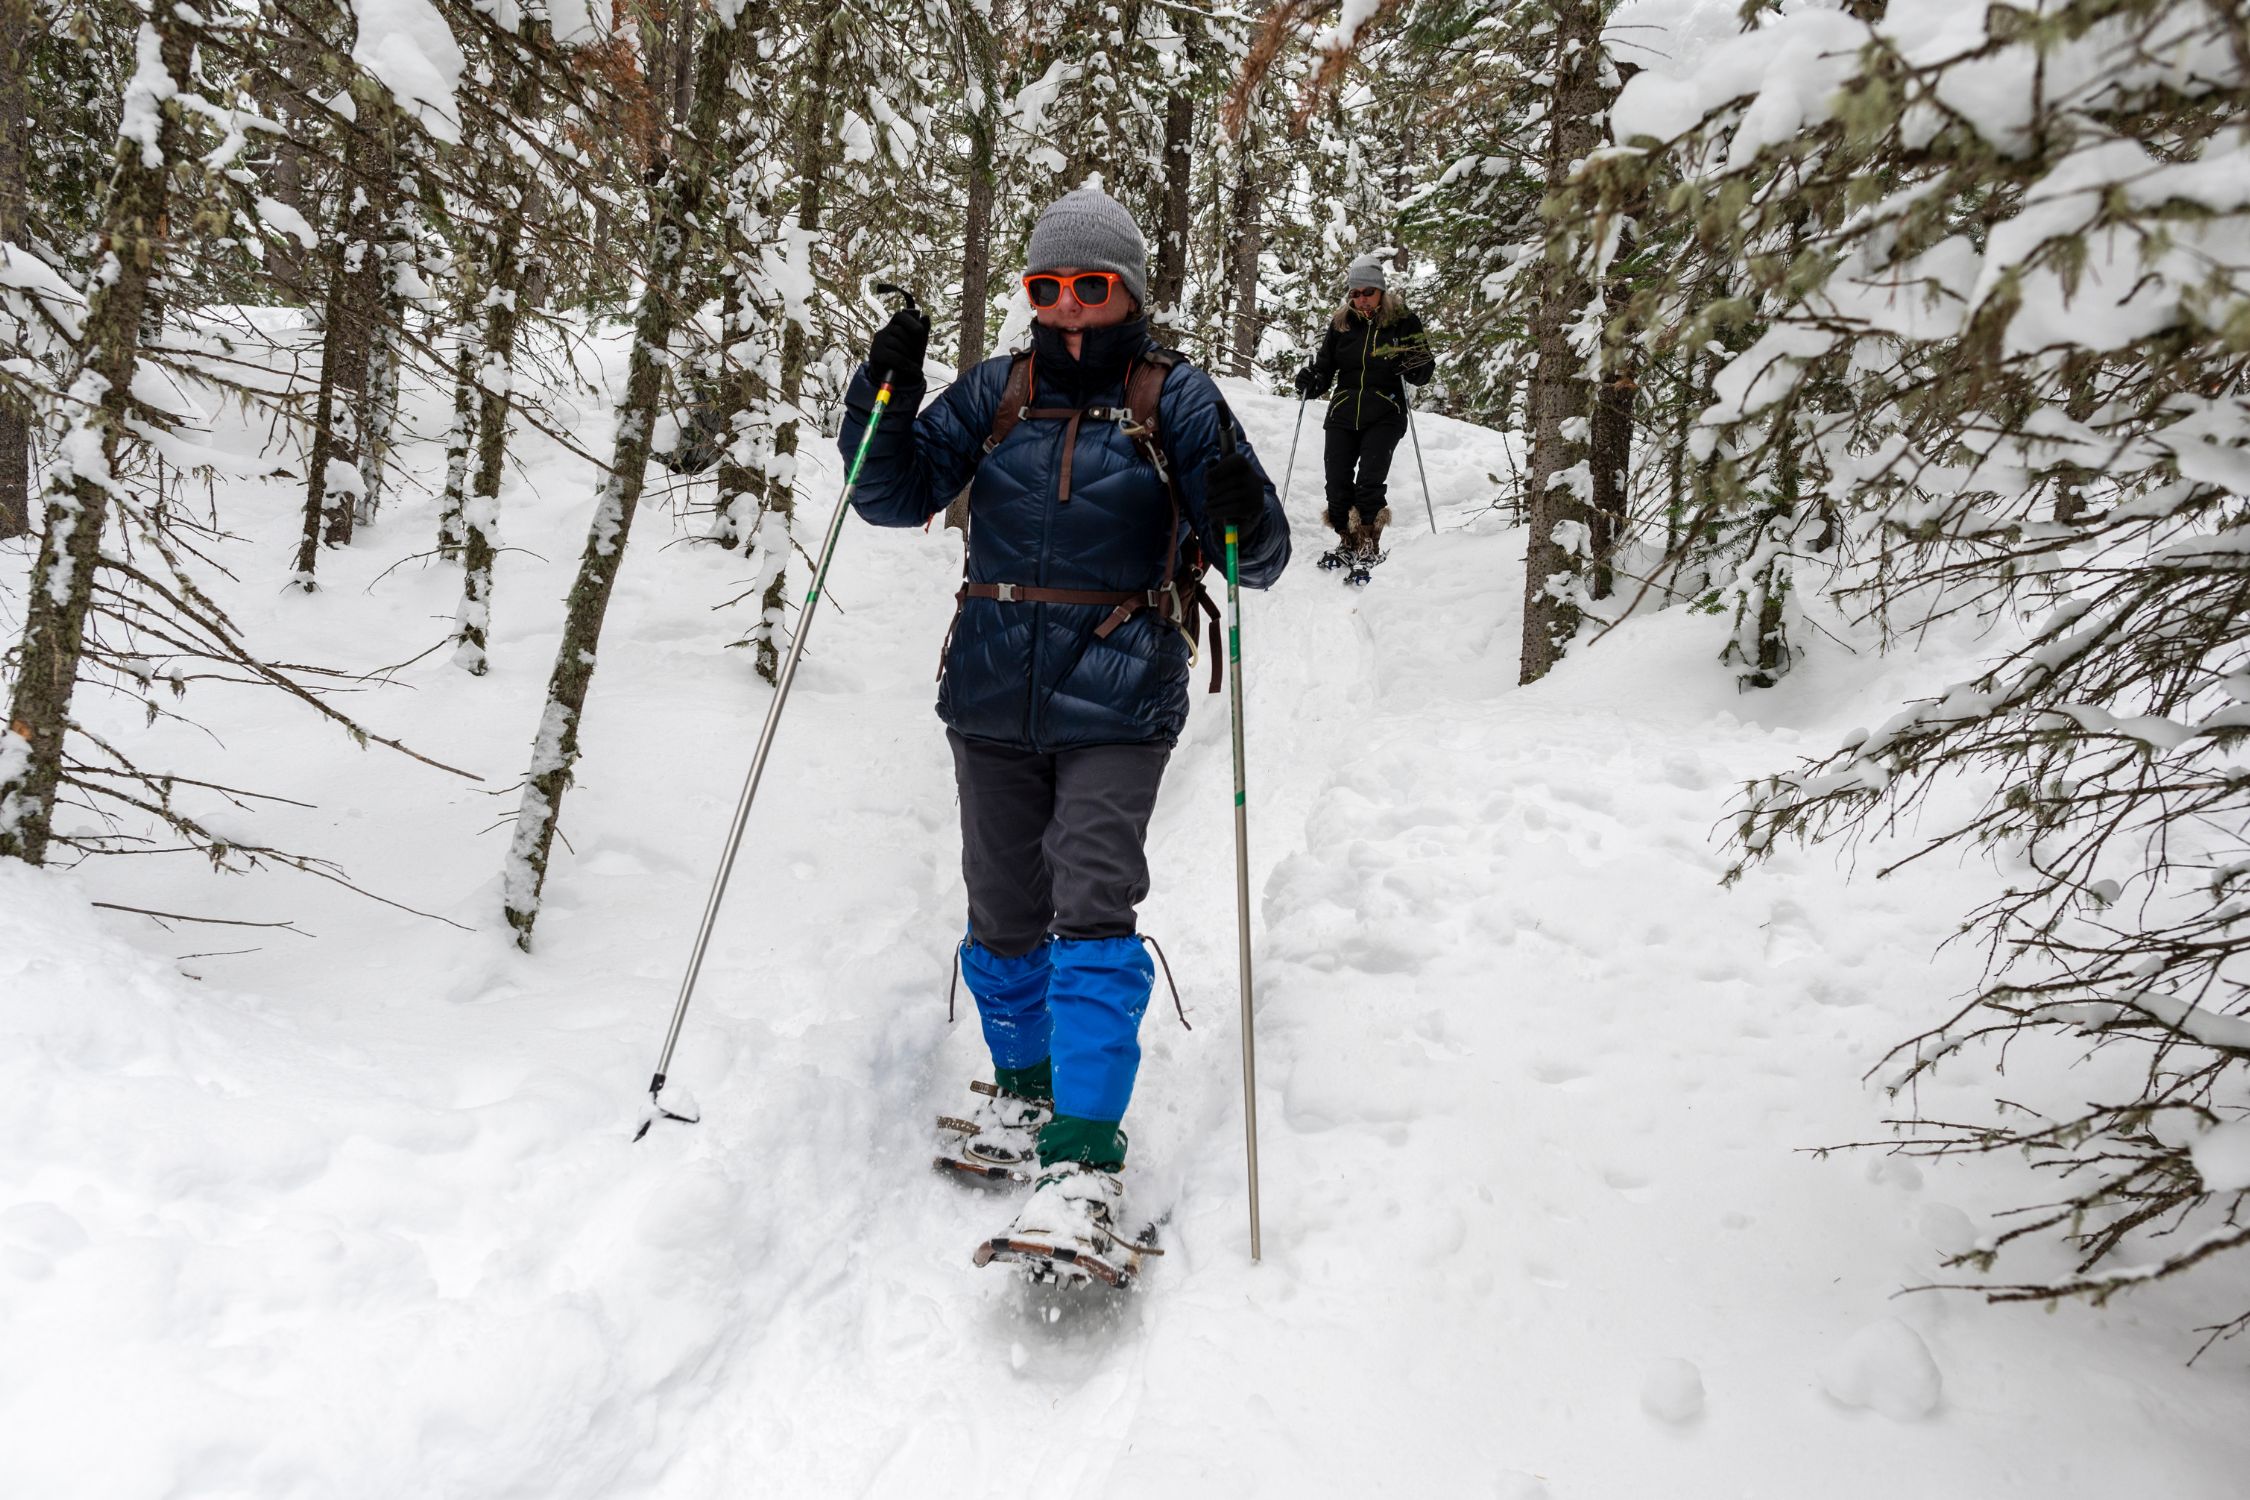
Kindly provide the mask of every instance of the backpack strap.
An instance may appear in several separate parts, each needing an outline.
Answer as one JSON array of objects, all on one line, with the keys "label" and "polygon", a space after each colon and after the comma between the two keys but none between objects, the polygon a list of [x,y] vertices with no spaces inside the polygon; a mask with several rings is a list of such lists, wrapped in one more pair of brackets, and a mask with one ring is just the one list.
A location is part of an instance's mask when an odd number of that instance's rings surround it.
[{"label": "backpack strap", "polygon": [[[1172,535],[1178,535],[1182,514],[1178,484],[1163,446],[1161,427],[1161,392],[1173,368],[1185,360],[1176,349],[1151,349],[1138,359],[1128,374],[1126,411],[1118,414],[1119,425],[1162,479],[1172,507]],[[1203,582],[1208,564],[1193,534],[1168,557],[1161,592],[1167,596],[1164,618],[1187,638],[1193,657],[1196,646],[1196,615],[1200,611],[1208,621],[1208,648],[1212,669],[1209,693],[1222,690],[1225,654],[1221,647],[1221,615]],[[1233,421],[1222,401],[1218,420]],[[1180,568],[1181,553],[1186,552],[1186,568]]]},{"label": "backpack strap", "polygon": [[1026,350],[1015,354],[982,451],[988,455],[1001,443],[1027,412],[1033,386],[1033,352]]}]

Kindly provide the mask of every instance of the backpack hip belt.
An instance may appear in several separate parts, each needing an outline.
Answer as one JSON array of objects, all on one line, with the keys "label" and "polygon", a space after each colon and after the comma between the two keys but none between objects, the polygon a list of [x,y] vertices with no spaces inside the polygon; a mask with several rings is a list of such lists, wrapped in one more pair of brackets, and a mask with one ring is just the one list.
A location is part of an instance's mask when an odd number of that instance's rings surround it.
[{"label": "backpack hip belt", "polygon": [[1199,661],[1200,649],[1194,627],[1194,616],[1199,602],[1215,615],[1216,609],[1199,585],[1191,583],[1186,594],[1177,583],[1142,591],[1099,591],[1059,589],[1004,583],[964,583],[957,595],[957,606],[969,599],[986,599],[1004,603],[1016,602],[1114,606],[1111,614],[1094,630],[1095,639],[1105,639],[1143,608],[1158,611],[1159,617],[1182,633],[1189,647],[1191,668]]}]

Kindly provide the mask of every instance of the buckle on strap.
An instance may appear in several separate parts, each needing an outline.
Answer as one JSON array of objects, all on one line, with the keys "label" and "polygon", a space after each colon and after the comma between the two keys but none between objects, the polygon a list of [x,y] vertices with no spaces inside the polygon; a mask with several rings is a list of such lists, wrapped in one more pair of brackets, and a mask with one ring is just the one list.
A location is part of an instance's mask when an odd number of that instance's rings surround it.
[{"label": "buckle on strap", "polygon": [[993,585],[994,591],[993,598],[1000,602],[1016,602],[1020,591],[1018,586],[1010,583],[1000,583]]}]

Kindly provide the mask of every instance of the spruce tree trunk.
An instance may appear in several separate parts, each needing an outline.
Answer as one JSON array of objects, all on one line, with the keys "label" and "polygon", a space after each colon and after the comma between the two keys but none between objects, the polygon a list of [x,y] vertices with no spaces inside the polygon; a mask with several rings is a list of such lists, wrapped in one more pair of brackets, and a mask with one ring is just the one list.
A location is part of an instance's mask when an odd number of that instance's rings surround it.
[{"label": "spruce tree trunk", "polygon": [[[1590,454],[1592,495],[1590,595],[1597,599],[1610,597],[1613,589],[1615,551],[1623,536],[1629,517],[1629,477],[1641,351],[1631,323],[1631,286],[1623,274],[1613,274],[1604,284],[1605,323],[1602,350],[1602,372],[1591,423]],[[1613,266],[1626,262],[1635,250],[1636,236],[1628,229],[1621,237]]]},{"label": "spruce tree trunk", "polygon": [[653,427],[671,337],[684,306],[695,229],[714,165],[707,144],[715,138],[740,42],[759,28],[747,12],[732,25],[713,24],[698,47],[693,107],[671,172],[651,193],[652,229],[648,277],[636,320],[625,394],[620,403],[611,470],[598,486],[594,518],[567,606],[566,619],[504,872],[505,915],[523,949],[530,946],[559,813],[579,752],[579,727],[595,664],[602,625],[646,477]]},{"label": "spruce tree trunk", "polygon": [[[1571,347],[1568,335],[1594,301],[1595,289],[1578,266],[1577,226],[1550,223],[1539,297],[1528,329],[1536,358],[1530,413],[1532,445],[1520,682],[1541,679],[1561,657],[1581,621],[1580,594],[1589,582],[1593,527],[1590,432],[1594,403],[1586,356]],[[1555,12],[1556,65],[1545,155],[1545,184],[1550,203],[1564,186],[1573,166],[1597,148],[1608,101],[1602,85],[1599,0],[1562,0]]]},{"label": "spruce tree trunk", "polygon": [[991,296],[991,229],[995,198],[994,170],[997,126],[989,108],[979,111],[969,122],[970,148],[964,230],[959,346],[955,368],[963,373],[986,357],[988,312]]},{"label": "spruce tree trunk", "polygon": [[307,471],[304,521],[293,581],[306,592],[314,590],[318,548],[349,543],[365,483],[360,470],[371,349],[384,279],[384,245],[392,177],[385,105],[377,90],[365,90],[368,97],[357,101],[359,120],[347,125],[341,190],[346,210],[324,258],[325,287],[321,371]]},{"label": "spruce tree trunk", "polygon": [[367,374],[366,419],[362,428],[358,465],[361,485],[354,525],[373,522],[385,489],[388,462],[395,443],[401,366],[404,303],[388,291],[389,270],[379,303],[371,342]]},{"label": "spruce tree trunk", "polygon": [[719,380],[719,435],[723,445],[718,461],[715,539],[730,550],[749,542],[768,497],[771,482],[763,463],[755,468],[738,460],[737,446],[746,431],[770,447],[770,434],[758,435],[756,427],[771,395],[764,360],[772,330],[765,325],[765,313],[746,284],[756,273],[754,258],[737,225],[730,216],[725,232],[728,249],[722,299],[722,331]]},{"label": "spruce tree trunk", "polygon": [[[45,494],[42,546],[31,580],[8,733],[0,738],[0,854],[42,864],[49,843],[54,803],[63,772],[64,749],[117,456],[152,282],[157,279],[174,234],[169,219],[169,175],[180,148],[179,107],[168,99],[158,108],[153,142],[121,133],[102,212],[102,258],[95,270],[79,360],[70,385],[69,419],[74,429],[62,446]],[[153,50],[172,89],[186,93],[195,35],[176,7],[156,4],[140,28],[142,57]]]},{"label": "spruce tree trunk", "polygon": [[1231,348],[1230,374],[1246,378],[1254,375],[1262,321],[1258,313],[1259,265],[1263,242],[1262,226],[1263,202],[1255,158],[1251,151],[1255,136],[1246,135],[1233,201],[1230,230],[1232,261],[1230,268],[1232,318],[1230,334]]},{"label": "spruce tree trunk", "polygon": [[[522,240],[532,189],[521,167],[501,153],[513,182],[508,206],[492,233],[483,310],[486,318],[482,355],[477,366],[477,431],[472,484],[461,513],[463,596],[458,612],[453,663],[473,675],[486,675],[494,562],[498,552],[498,495],[503,473],[512,400],[512,368],[521,316],[520,304],[525,278]],[[509,95],[513,119],[530,121],[538,103],[538,77],[531,66],[518,62],[519,75]],[[546,36],[545,23],[527,17],[518,34],[534,47]]]},{"label": "spruce tree trunk", "polygon": [[469,465],[474,437],[478,387],[475,379],[479,355],[477,346],[464,332],[457,344],[454,366],[453,418],[446,441],[446,476],[441,498],[438,554],[449,561],[460,557],[466,541],[464,511]]},{"label": "spruce tree trunk", "polygon": [[[27,220],[27,150],[30,125],[30,97],[25,68],[38,18],[33,0],[0,0],[0,241],[22,244]],[[0,393],[0,541],[26,535],[30,528],[30,425],[28,412],[15,400]]]},{"label": "spruce tree trunk", "polygon": [[30,426],[19,404],[0,394],[0,541],[26,536],[29,532]]},{"label": "spruce tree trunk", "polygon": [[[783,332],[779,403],[782,414],[774,432],[774,461],[759,529],[761,591],[759,620],[751,632],[756,669],[767,682],[777,681],[781,652],[778,644],[786,611],[788,566],[795,507],[795,459],[799,446],[801,424],[797,415],[812,350],[808,330],[792,321]],[[818,239],[829,168],[828,91],[821,86],[800,90],[797,137],[795,143],[799,225],[809,240]],[[817,35],[810,79],[825,79],[831,75],[839,32],[833,19]]]},{"label": "spruce tree trunk", "polygon": [[1620,365],[1605,373],[1598,392],[1592,420],[1589,453],[1592,481],[1589,594],[1595,600],[1610,597],[1614,588],[1614,554],[1628,523],[1629,473],[1637,388],[1631,372],[1634,365],[1632,348],[1622,349]]},{"label": "spruce tree trunk", "polygon": [[[399,270],[413,261],[420,220],[415,204],[399,203],[385,225],[385,237],[380,247],[367,379],[367,417],[362,425],[360,454],[361,500],[356,519],[360,524],[374,521],[385,487],[388,463],[397,437],[401,374],[404,363],[408,300],[399,287]],[[393,158],[388,164],[394,176],[399,163]]]},{"label": "spruce tree trunk", "polygon": [[1787,635],[1787,601],[1793,590],[1794,561],[1801,498],[1802,472],[1794,398],[1786,401],[1775,417],[1777,496],[1762,511],[1755,526],[1750,553],[1740,570],[1745,580],[1737,600],[1734,638],[1721,656],[1746,668],[1737,681],[1743,687],[1771,688],[1786,674],[1794,658]]},{"label": "spruce tree trunk", "polygon": [[[319,50],[303,36],[288,8],[268,3],[259,5],[264,33],[275,39],[269,79],[252,74],[253,93],[271,117],[286,126],[275,146],[267,188],[275,200],[310,220],[315,216],[305,213],[306,154],[302,142],[317,126],[298,98],[299,90],[309,94],[320,81]],[[268,249],[266,264],[275,282],[292,302],[309,303],[305,262],[306,250],[293,235],[281,234]]]},{"label": "spruce tree trunk", "polygon": [[1184,86],[1174,90],[1167,99],[1163,153],[1162,210],[1159,222],[1154,272],[1150,287],[1151,306],[1178,317],[1186,283],[1187,248],[1191,225],[1192,154],[1195,100]]}]

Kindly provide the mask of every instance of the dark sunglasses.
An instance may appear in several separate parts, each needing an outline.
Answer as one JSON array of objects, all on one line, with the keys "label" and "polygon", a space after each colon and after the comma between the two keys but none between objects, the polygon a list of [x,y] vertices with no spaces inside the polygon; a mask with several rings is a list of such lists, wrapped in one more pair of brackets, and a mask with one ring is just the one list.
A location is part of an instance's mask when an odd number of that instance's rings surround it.
[{"label": "dark sunglasses", "polygon": [[1023,277],[1023,285],[1031,303],[1038,308],[1048,308],[1056,305],[1067,282],[1074,298],[1081,306],[1090,308],[1104,306],[1121,278],[1117,272],[1081,272],[1067,279],[1053,274],[1028,274]]}]

